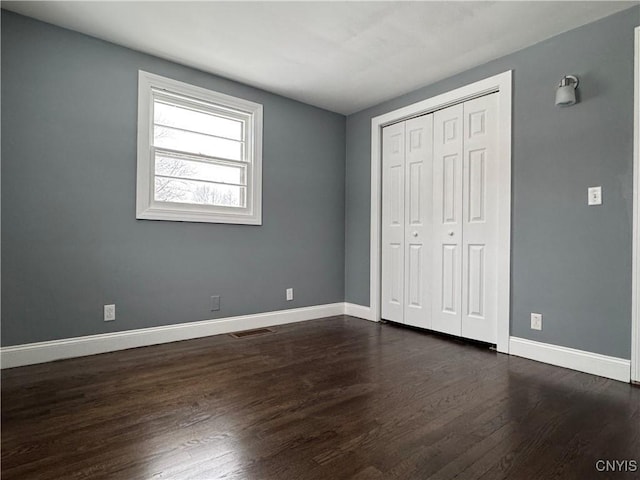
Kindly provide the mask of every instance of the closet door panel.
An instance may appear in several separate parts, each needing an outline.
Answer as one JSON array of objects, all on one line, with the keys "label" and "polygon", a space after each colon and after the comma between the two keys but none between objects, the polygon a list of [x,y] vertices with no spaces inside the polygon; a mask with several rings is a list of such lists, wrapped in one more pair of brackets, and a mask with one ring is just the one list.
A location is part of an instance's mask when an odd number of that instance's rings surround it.
[{"label": "closet door panel", "polygon": [[405,231],[405,123],[403,122],[383,128],[382,157],[382,241],[381,290],[381,314],[383,319],[404,323],[405,282],[405,243],[404,239]]},{"label": "closet door panel", "polygon": [[431,328],[431,288],[432,230],[431,225],[432,209],[431,205],[432,189],[433,115],[426,115],[405,121],[406,142],[405,147],[405,191],[406,220],[405,231],[405,295],[404,320],[406,324],[424,328]]},{"label": "closet door panel", "polygon": [[492,94],[463,103],[464,124],[463,179],[462,201],[463,207],[462,308],[461,333],[463,337],[494,343],[497,341],[496,321],[497,307],[497,277],[495,269],[497,218],[497,173],[496,169],[497,137],[497,94]]},{"label": "closet door panel", "polygon": [[433,232],[433,269],[431,277],[432,283],[432,329],[438,331],[454,335],[461,335],[462,246],[463,222],[462,192],[463,184],[463,106],[459,104],[434,113],[433,172],[432,218]]}]

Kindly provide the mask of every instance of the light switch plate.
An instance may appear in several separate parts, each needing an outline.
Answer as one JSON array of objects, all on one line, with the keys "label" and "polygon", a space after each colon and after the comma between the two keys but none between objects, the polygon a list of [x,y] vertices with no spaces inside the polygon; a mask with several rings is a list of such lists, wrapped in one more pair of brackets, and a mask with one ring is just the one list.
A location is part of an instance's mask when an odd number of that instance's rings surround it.
[{"label": "light switch plate", "polygon": [[588,205],[601,205],[602,203],[602,187],[600,186],[597,186],[593,187],[589,187],[588,190]]}]

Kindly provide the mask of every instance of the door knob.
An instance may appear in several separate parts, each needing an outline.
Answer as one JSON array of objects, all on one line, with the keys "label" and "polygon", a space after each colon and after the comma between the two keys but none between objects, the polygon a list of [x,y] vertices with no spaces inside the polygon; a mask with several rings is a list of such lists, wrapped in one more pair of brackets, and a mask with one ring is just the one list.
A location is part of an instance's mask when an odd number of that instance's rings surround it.
[{"label": "door knob", "polygon": [[412,233],[413,237],[418,237],[418,232],[415,231]]},{"label": "door knob", "polygon": [[454,236],[454,231],[449,231],[448,234],[448,236]]}]

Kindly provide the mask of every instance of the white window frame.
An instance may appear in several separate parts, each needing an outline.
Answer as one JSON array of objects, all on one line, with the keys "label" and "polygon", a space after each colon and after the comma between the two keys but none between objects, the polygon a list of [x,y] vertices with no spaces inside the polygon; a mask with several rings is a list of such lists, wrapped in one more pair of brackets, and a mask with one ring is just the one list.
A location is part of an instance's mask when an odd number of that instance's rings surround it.
[{"label": "white window frame", "polygon": [[[262,199],[262,134],[263,108],[260,104],[195,86],[140,70],[138,81],[138,125],[137,140],[138,144],[137,171],[136,219],[237,224],[262,225],[261,207]],[[238,112],[246,118],[245,126],[246,130],[245,147],[248,161],[247,172],[246,203],[245,207],[235,207],[191,204],[172,202],[162,202],[154,200],[155,170],[155,159],[153,143],[153,105],[154,91],[164,91],[193,99],[197,101],[213,104],[213,106]]]}]

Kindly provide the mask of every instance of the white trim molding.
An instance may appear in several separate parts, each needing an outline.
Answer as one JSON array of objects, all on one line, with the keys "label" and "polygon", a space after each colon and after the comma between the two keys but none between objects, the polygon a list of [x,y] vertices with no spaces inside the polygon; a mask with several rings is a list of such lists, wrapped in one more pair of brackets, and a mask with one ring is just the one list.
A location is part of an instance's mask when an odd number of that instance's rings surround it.
[{"label": "white trim molding", "polygon": [[330,304],[209,320],[101,334],[5,347],[0,349],[0,368],[10,368],[96,354],[197,338],[252,329],[335,316],[344,314],[345,303]]},{"label": "white trim molding", "polygon": [[373,118],[371,130],[371,207],[370,240],[370,305],[372,320],[379,321],[381,317],[380,296],[381,274],[381,146],[382,128],[390,124],[428,113],[484,95],[498,92],[498,150],[499,168],[498,213],[497,284],[503,288],[498,288],[497,317],[497,351],[509,354],[510,286],[510,272],[511,198],[511,136],[512,100],[512,70],[500,74]]},{"label": "white trim molding", "polygon": [[[250,329],[267,327],[343,315],[347,315],[371,321],[376,321],[370,307],[347,303],[330,304],[186,323],[41,342],[6,347],[0,348],[0,367],[4,369],[91,355],[228,333]],[[630,381],[630,361],[579,350],[542,343],[510,336],[510,354],[521,357],[626,382]]]},{"label": "white trim molding", "polygon": [[373,317],[372,312],[370,307],[351,303],[345,303],[344,314],[347,315],[367,320],[374,321],[378,321]]},{"label": "white trim molding", "polygon": [[635,28],[634,69],[634,124],[633,197],[633,210],[632,283],[632,309],[631,362],[631,377],[632,381],[640,383],[640,26]]},{"label": "white trim molding", "polygon": [[510,337],[510,354],[521,357],[545,363],[629,383],[630,379],[630,361],[628,360],[565,347],[548,344],[516,337]]}]

